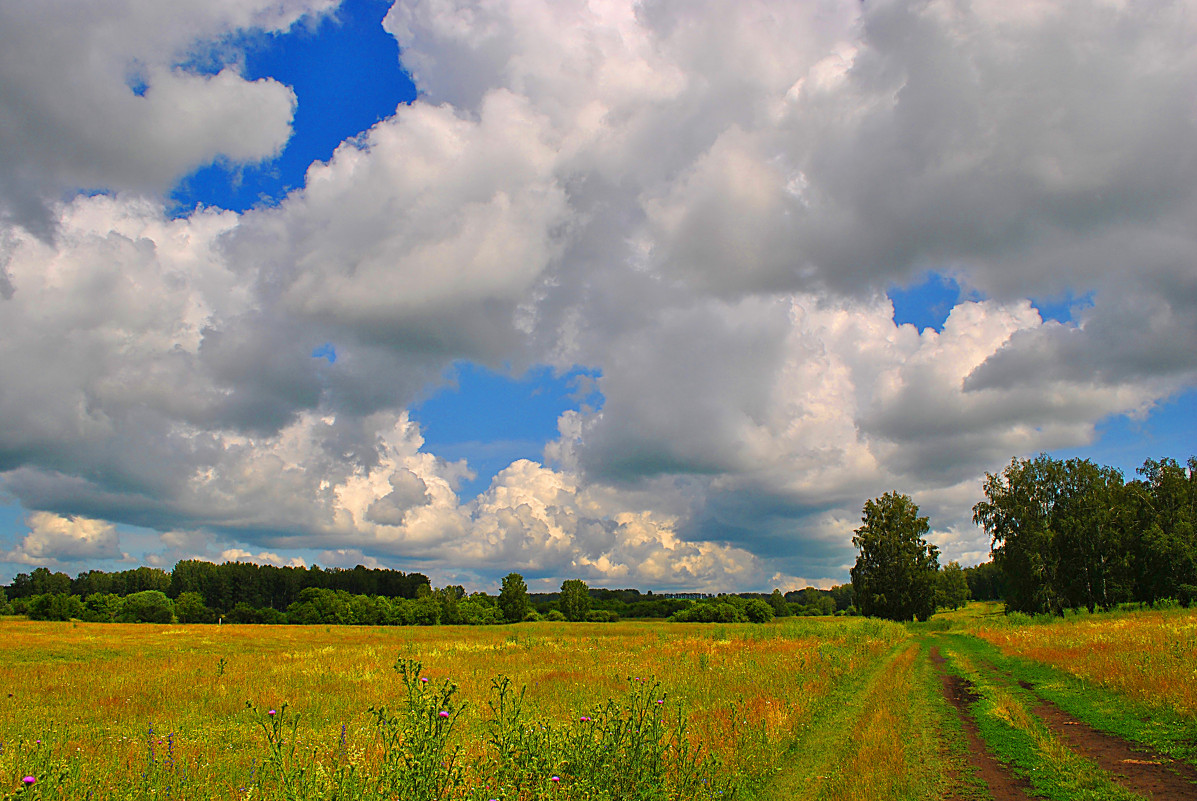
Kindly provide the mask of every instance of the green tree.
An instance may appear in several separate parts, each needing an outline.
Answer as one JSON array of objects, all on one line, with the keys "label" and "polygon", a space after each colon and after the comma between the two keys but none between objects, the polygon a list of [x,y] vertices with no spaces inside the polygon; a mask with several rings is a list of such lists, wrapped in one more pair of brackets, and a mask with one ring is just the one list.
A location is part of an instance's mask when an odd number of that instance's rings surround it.
[{"label": "green tree", "polygon": [[784,617],[789,616],[793,613],[780,590],[775,588],[769,598],[768,603],[772,608],[776,617]]},{"label": "green tree", "polygon": [[1133,483],[1128,493],[1128,506],[1134,503],[1136,520],[1134,528],[1138,536],[1133,538],[1134,564],[1134,596],[1136,600],[1152,603],[1162,598],[1178,598],[1189,604],[1197,593],[1197,456],[1188,460],[1187,469],[1171,459],[1147,460],[1137,472],[1144,478]]},{"label": "green tree", "polygon": [[970,597],[969,585],[963,570],[958,561],[952,561],[943,567],[938,576],[936,606],[942,608],[958,609],[966,603]]},{"label": "green tree", "polygon": [[123,604],[123,598],[115,593],[104,593],[97,592],[88,595],[84,601],[84,615],[83,619],[89,622],[114,622]]},{"label": "green tree", "polygon": [[181,593],[175,601],[175,612],[180,623],[210,623],[215,621],[215,616],[212,610],[204,604],[203,597],[199,592],[189,591]]},{"label": "green tree", "polygon": [[1005,601],[1007,610],[1031,614],[1047,611],[1061,611],[1064,605],[1058,593],[1060,567],[1051,524],[1051,515],[1059,488],[1062,463],[1043,454],[1033,460],[1014,460],[999,474],[987,474],[983,489],[986,499],[974,505],[973,520],[991,536],[993,560],[1005,577]]},{"label": "green tree", "polygon": [[856,529],[852,544],[861,550],[851,574],[857,606],[862,614],[894,620],[928,619],[934,611],[936,582],[938,571],[938,550],[922,538],[929,531],[928,518],[918,516],[918,508],[908,496],[891,492],[864,504],[862,518],[862,526]]},{"label": "green tree", "polygon": [[766,623],[774,618],[774,611],[771,605],[767,602],[758,598],[748,600],[744,610],[744,614],[750,622],[757,623]]},{"label": "green tree", "polygon": [[160,590],[147,590],[126,596],[117,615],[117,622],[169,623],[173,621],[173,606],[171,600]]},{"label": "green tree", "polygon": [[524,619],[531,607],[526,584],[522,575],[512,572],[503,579],[498,604],[504,618],[508,622],[518,622]]},{"label": "green tree", "polygon": [[584,581],[577,579],[572,579],[563,581],[561,588],[559,606],[560,610],[567,621],[585,621],[591,605],[588,585]]},{"label": "green tree", "polygon": [[1081,606],[1108,608],[1131,596],[1134,579],[1132,533],[1135,529],[1134,491],[1124,485],[1120,471],[1083,460],[1062,461],[1043,454],[1032,460],[1014,460],[999,474],[987,474],[983,488],[986,499],[975,505],[973,519],[991,535],[993,560],[1003,573],[1006,605],[1009,611],[1062,614],[1065,608]]},{"label": "green tree", "polygon": [[73,619],[83,619],[85,611],[82,602],[78,597],[69,595],[65,593],[45,593],[32,596],[27,607],[27,615],[34,620],[57,621],[65,621]]}]

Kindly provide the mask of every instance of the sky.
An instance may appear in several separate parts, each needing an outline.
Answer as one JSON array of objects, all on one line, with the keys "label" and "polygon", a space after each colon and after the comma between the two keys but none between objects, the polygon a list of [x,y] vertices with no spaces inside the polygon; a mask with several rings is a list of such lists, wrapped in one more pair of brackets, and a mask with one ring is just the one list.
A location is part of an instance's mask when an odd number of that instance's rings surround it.
[{"label": "sky", "polygon": [[863,502],[890,490],[909,494],[928,518],[942,561],[985,562],[990,542],[970,520],[985,474],[1040,452],[1116,466],[1130,479],[1146,458],[1188,460],[1197,446],[1197,3],[1164,1],[888,0],[869,1],[377,0],[9,0],[0,9],[0,583],[40,565],[67,572],[172,565],[182,559],[398,569],[488,592],[515,570],[538,592],[569,580],[654,591],[768,591],[847,582]]}]

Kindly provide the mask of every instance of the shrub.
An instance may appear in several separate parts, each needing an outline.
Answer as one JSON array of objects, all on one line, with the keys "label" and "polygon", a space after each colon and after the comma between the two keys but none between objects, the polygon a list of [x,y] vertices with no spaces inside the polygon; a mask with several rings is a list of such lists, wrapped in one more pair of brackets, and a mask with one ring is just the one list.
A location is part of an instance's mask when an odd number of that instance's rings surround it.
[{"label": "shrub", "polygon": [[126,596],[115,619],[120,622],[170,623],[174,619],[172,602],[163,592],[156,590],[148,590]]}]

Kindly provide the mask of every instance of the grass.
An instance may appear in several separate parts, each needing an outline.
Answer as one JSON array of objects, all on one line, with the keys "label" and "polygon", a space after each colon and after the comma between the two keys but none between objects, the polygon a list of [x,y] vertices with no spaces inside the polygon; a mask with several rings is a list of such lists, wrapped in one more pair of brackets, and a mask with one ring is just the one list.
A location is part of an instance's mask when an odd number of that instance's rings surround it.
[{"label": "grass", "polygon": [[1197,674],[1197,612],[1177,610],[1099,614],[1044,620],[1003,616],[999,605],[974,604],[923,624],[902,625],[858,618],[791,618],[766,625],[645,622],[413,628],[106,625],[0,620],[0,798],[25,799],[459,799],[463,801],[666,801],[676,799],[793,800],[985,798],[971,770],[960,721],[943,696],[927,651],[934,644],[947,659],[947,668],[971,681],[980,698],[971,709],[986,745],[1046,799],[1135,799],[1097,767],[1071,752],[1031,711],[1038,702],[1018,681],[1090,725],[1193,762],[1197,741],[1192,694]]},{"label": "grass", "polygon": [[954,636],[955,647],[1008,675],[1034,685],[1036,693],[1095,728],[1150,747],[1166,755],[1197,764],[1197,717],[1191,704],[1197,679],[1197,610],[1162,611],[1125,611],[1023,621],[990,620],[981,625],[965,626],[968,636]]},{"label": "grass", "polygon": [[[416,660],[434,687],[450,682],[460,703],[452,743],[464,772],[463,788],[486,784],[489,755],[487,737],[496,677],[504,676],[524,691],[525,724],[566,735],[572,725],[609,701],[627,703],[630,679],[657,683],[674,732],[685,721],[685,747],[713,765],[747,797],[770,777],[807,711],[843,683],[871,667],[908,635],[901,626],[868,620],[790,619],[767,626],[647,623],[585,624],[523,624],[513,627],[403,628],[109,625],[0,621],[0,788],[18,788],[23,775],[58,777],[37,782],[37,798],[128,798],[136,788],[193,798],[291,798],[282,773],[304,769],[308,781],[320,775],[331,788],[352,768],[355,780],[380,774],[388,759],[375,709],[402,710],[409,701],[395,659]],[[277,752],[259,724],[268,709],[284,709],[291,729],[286,752]],[[554,797],[568,797],[558,782]]]},{"label": "grass", "polygon": [[1064,618],[991,618],[968,625],[967,632],[996,646],[1003,654],[1050,666],[1094,688],[1103,688],[1144,708],[1192,720],[1197,718],[1197,677],[1194,661],[1197,650],[1197,610],[1178,609],[1127,611],[1074,615]]}]

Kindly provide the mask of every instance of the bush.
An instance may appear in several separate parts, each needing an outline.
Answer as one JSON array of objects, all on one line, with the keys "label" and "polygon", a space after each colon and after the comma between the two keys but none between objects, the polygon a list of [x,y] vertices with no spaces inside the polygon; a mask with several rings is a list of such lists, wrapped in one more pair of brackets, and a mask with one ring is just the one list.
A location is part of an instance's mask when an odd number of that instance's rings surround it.
[{"label": "bush", "polygon": [[203,596],[196,592],[184,592],[179,595],[175,602],[175,612],[180,623],[213,623],[216,618],[214,612],[204,604]]},{"label": "bush", "polygon": [[617,622],[619,618],[618,614],[612,611],[599,609],[588,612],[586,618],[587,622]]},{"label": "bush", "polygon": [[567,620],[566,616],[560,611],[555,609],[548,612],[543,619],[552,622],[563,622]]},{"label": "bush", "polygon": [[759,599],[754,599],[749,601],[745,609],[745,615],[750,622],[757,623],[765,623],[771,621],[774,616],[774,611],[771,605],[766,601]]},{"label": "bush", "polygon": [[162,592],[157,590],[149,590],[126,596],[115,619],[120,622],[172,623],[174,618],[172,601]]},{"label": "bush", "polygon": [[29,601],[27,612],[30,619],[48,621],[66,621],[72,619],[82,619],[84,615],[84,606],[78,597],[63,593],[47,594],[34,595]]}]

